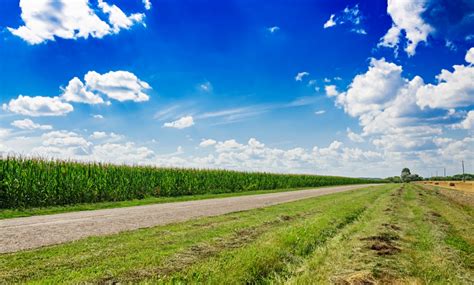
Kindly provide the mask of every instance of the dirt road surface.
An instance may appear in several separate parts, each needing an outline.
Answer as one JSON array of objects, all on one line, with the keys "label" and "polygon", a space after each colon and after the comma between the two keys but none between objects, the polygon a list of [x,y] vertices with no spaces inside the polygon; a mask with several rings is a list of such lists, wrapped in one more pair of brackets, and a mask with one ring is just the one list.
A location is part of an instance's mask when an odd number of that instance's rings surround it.
[{"label": "dirt road surface", "polygon": [[362,188],[376,185],[352,185],[320,188],[315,189],[253,195],[202,200],[149,205],[67,213],[0,220],[0,253],[13,252],[77,240],[91,236],[108,235],[120,232],[184,221],[199,217],[219,215],[239,211],[257,208],[319,196]]}]

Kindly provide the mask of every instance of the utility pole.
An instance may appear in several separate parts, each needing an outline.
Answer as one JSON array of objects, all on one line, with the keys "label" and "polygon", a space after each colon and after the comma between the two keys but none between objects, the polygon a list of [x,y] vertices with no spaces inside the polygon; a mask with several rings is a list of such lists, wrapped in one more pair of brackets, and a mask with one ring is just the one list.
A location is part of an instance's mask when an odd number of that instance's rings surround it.
[{"label": "utility pole", "polygon": [[444,177],[446,177],[446,167],[444,167]]},{"label": "utility pole", "polygon": [[463,182],[465,182],[464,167],[464,162],[462,159],[462,176]]}]

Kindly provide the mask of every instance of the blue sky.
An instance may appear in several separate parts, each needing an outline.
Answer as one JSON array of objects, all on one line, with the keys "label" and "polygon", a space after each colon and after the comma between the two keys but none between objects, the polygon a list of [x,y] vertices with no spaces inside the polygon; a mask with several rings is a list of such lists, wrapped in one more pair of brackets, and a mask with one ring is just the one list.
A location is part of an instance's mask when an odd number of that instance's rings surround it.
[{"label": "blue sky", "polygon": [[397,175],[402,167],[409,167],[425,177],[446,167],[449,174],[460,172],[460,160],[465,160],[468,171],[473,172],[474,78],[474,4],[466,0],[453,1],[456,5],[437,0],[388,2],[382,1],[162,1],[29,0],[15,1],[3,0],[0,18],[0,105],[0,152],[63,158],[165,166],[220,168],[256,171],[311,173],[356,176],[382,176]]}]

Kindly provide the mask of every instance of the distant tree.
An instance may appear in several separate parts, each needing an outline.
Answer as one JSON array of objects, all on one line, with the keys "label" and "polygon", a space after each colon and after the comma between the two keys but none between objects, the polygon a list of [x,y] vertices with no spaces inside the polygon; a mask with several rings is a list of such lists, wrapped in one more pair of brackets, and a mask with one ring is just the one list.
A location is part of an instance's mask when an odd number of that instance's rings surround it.
[{"label": "distant tree", "polygon": [[401,183],[401,181],[400,176],[394,176],[392,177],[388,177],[384,179],[391,183]]},{"label": "distant tree", "polygon": [[412,181],[422,181],[423,179],[422,177],[417,174],[413,174],[409,175],[409,180]]},{"label": "distant tree", "polygon": [[410,180],[411,173],[409,169],[410,168],[403,168],[400,176],[402,182],[409,182]]}]

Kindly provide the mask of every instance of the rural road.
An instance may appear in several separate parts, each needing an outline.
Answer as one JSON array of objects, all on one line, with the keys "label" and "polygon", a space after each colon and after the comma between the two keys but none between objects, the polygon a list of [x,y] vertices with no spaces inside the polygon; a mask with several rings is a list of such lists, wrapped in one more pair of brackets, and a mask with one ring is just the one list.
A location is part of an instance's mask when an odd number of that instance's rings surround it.
[{"label": "rural road", "polygon": [[365,185],[353,185],[319,188],[315,189],[253,195],[182,202],[167,203],[139,206],[67,213],[0,220],[0,253],[13,252],[72,241],[91,236],[107,235],[125,231],[184,221],[199,217],[219,215],[239,211],[269,206],[292,201],[356,189],[375,185]]}]

